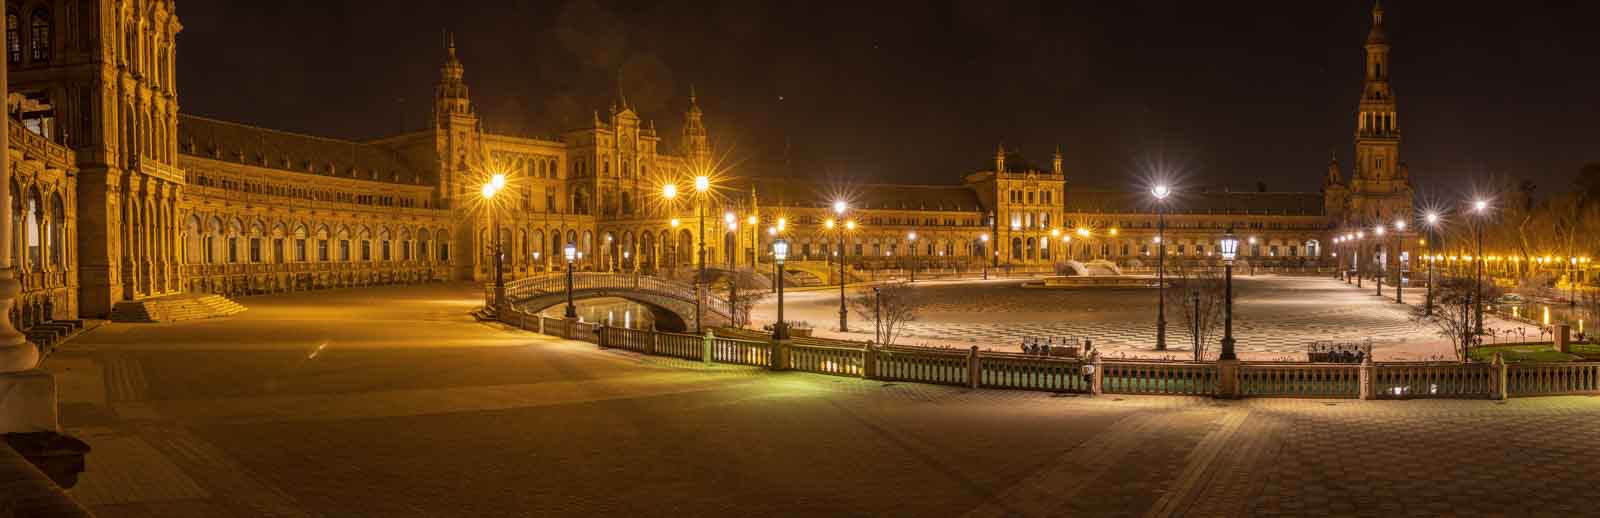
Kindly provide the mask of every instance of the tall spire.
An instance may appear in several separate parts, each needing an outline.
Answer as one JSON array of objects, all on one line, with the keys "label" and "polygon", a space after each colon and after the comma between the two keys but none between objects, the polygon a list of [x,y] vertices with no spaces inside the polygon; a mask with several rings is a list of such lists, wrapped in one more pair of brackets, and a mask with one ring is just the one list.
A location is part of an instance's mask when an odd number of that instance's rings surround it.
[{"label": "tall spire", "polygon": [[440,121],[450,114],[458,114],[465,115],[471,113],[468,89],[464,79],[464,67],[458,58],[453,33],[447,32],[445,38],[446,59],[441,67],[441,79],[436,91],[436,107]]},{"label": "tall spire", "polygon": [[1053,156],[1052,169],[1053,174],[1058,175],[1064,175],[1064,159],[1059,145],[1057,145]]},{"label": "tall spire", "polygon": [[682,138],[683,154],[692,162],[699,162],[702,166],[711,158],[711,149],[707,131],[703,122],[703,113],[698,105],[694,87],[690,85],[689,106],[685,114],[685,121],[682,131]]},{"label": "tall spire", "polygon": [[1003,143],[998,145],[995,157],[995,172],[998,174],[1005,172],[1005,156],[1006,152]]}]

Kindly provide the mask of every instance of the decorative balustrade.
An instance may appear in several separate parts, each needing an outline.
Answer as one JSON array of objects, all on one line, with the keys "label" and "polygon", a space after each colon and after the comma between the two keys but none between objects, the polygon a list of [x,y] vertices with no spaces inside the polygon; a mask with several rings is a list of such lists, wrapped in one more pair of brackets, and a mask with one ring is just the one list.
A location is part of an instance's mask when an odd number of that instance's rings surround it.
[{"label": "decorative balustrade", "polygon": [[1432,363],[1424,364],[1398,363],[1385,363],[1373,365],[1373,397],[1381,399],[1430,398],[1484,398],[1491,396],[1494,379],[1491,364]]},{"label": "decorative balustrade", "polygon": [[1083,360],[1020,355],[1005,353],[980,353],[981,372],[980,385],[984,387],[1062,392],[1085,392],[1090,390],[1088,375],[1085,371],[1086,364]]},{"label": "decorative balustrade", "polygon": [[1392,363],[1352,365],[1293,363],[1241,363],[1229,370],[1212,363],[1057,358],[982,351],[909,347],[869,347],[867,343],[806,337],[776,345],[759,332],[740,329],[717,330],[710,336],[608,327],[599,324],[544,317],[518,309],[502,312],[501,321],[527,330],[640,353],[700,361],[773,368],[839,376],[987,388],[1099,393],[1241,397],[1362,398],[1385,399],[1432,398],[1467,398],[1600,393],[1600,363]]},{"label": "decorative balustrade", "polygon": [[793,370],[823,374],[859,377],[866,375],[863,368],[864,349],[818,345],[791,344],[787,349],[789,368]]},{"label": "decorative balustrade", "polygon": [[1195,363],[1120,361],[1105,361],[1102,365],[1102,381],[1105,393],[1181,395],[1213,395],[1217,393],[1218,379],[1218,370],[1215,364]]},{"label": "decorative balustrade", "polygon": [[704,355],[703,346],[703,337],[690,334],[658,332],[655,354],[672,357],[695,360],[702,360]]},{"label": "decorative balustrade", "polygon": [[712,360],[721,363],[768,367],[772,365],[771,355],[772,345],[768,342],[715,337],[712,342]]},{"label": "decorative balustrade", "polygon": [[968,385],[970,381],[969,355],[965,352],[930,349],[923,351],[916,351],[909,348],[873,350],[873,376],[878,379],[957,385]]},{"label": "decorative balustrade", "polygon": [[1548,395],[1593,393],[1600,392],[1600,363],[1540,363],[1522,362],[1508,365],[1506,371],[1506,388],[1508,395],[1518,396],[1529,395]]},{"label": "decorative balustrade", "polygon": [[1241,396],[1264,396],[1356,398],[1360,396],[1360,365],[1305,364],[1277,364],[1245,363],[1240,366],[1238,374],[1238,385]]}]

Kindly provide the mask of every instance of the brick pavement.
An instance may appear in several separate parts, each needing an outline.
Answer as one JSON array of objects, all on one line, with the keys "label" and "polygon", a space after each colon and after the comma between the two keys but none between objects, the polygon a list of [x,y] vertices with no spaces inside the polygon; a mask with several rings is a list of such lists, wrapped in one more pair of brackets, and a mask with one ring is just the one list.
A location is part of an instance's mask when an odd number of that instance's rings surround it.
[{"label": "brick pavement", "polygon": [[[400,288],[324,293],[317,300],[269,297],[248,300],[253,311],[202,325],[106,326],[59,353],[50,366],[62,377],[64,424],[96,448],[76,497],[102,516],[560,516],[569,515],[1134,516],[1328,516],[1575,515],[1584,511],[1589,487],[1600,481],[1584,448],[1600,435],[1600,397],[1567,397],[1485,401],[1346,401],[1059,395],[897,383],[719,366],[607,351],[436,313],[434,299],[467,300],[480,294],[467,286],[416,297]],[[356,298],[396,300],[386,313],[356,308],[363,318],[315,318],[294,307],[349,304]],[[252,337],[243,346],[196,330]]]}]

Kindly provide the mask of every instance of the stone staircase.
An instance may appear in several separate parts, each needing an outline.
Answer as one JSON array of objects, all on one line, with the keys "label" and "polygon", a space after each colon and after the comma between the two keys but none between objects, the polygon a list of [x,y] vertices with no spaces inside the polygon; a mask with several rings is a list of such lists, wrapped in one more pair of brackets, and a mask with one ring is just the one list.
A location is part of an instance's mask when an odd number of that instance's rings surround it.
[{"label": "stone staircase", "polygon": [[35,324],[24,332],[29,341],[37,346],[43,354],[47,354],[54,350],[57,345],[85,330],[85,322],[81,320],[55,320]]},{"label": "stone staircase", "polygon": [[110,316],[110,320],[117,322],[167,322],[218,317],[232,315],[244,311],[245,307],[221,295],[209,294],[181,294],[134,301],[117,302]]}]

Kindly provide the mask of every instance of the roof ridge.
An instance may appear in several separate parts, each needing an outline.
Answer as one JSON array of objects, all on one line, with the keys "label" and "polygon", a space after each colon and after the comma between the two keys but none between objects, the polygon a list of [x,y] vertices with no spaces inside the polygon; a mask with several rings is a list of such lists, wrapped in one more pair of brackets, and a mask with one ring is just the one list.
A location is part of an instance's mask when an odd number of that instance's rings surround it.
[{"label": "roof ridge", "polygon": [[335,143],[373,147],[377,146],[358,141],[313,135],[259,126],[238,122],[191,114],[180,113],[179,117],[195,119],[238,127],[274,133],[288,136],[312,139]]}]

